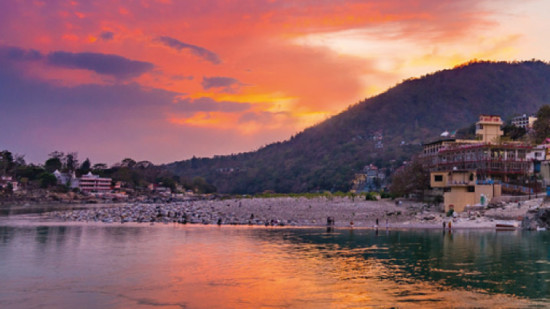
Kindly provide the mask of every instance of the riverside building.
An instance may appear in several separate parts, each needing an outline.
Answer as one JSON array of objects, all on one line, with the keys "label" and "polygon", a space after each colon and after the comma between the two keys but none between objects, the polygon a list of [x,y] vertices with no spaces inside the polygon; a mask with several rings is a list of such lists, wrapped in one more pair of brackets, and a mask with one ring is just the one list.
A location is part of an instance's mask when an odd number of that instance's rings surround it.
[{"label": "riverside building", "polygon": [[524,192],[531,189],[525,186],[534,161],[527,156],[533,147],[526,144],[515,142],[502,143],[501,138],[503,134],[501,127],[503,123],[500,117],[495,115],[480,115],[476,128],[477,140],[460,140],[446,139],[424,145],[424,150],[421,156],[424,167],[430,171],[430,183],[432,188],[443,191],[445,210],[463,211],[467,206],[485,205],[494,197],[500,196],[504,190],[511,194]]},{"label": "riverside building", "polygon": [[106,193],[111,191],[111,187],[112,179],[110,178],[105,178],[92,174],[90,171],[88,174],[84,175],[80,178],[79,185],[81,191],[91,193],[91,192],[98,193]]}]

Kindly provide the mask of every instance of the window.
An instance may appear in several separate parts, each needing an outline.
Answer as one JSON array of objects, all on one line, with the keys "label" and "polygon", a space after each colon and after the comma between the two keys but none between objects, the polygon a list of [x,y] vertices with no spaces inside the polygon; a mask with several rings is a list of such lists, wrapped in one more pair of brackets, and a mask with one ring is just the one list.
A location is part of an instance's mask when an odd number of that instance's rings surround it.
[{"label": "window", "polygon": [[437,182],[442,182],[443,180],[443,176],[441,175],[434,175],[434,181]]},{"label": "window", "polygon": [[473,186],[468,186],[467,189],[468,192],[475,192],[475,187]]}]

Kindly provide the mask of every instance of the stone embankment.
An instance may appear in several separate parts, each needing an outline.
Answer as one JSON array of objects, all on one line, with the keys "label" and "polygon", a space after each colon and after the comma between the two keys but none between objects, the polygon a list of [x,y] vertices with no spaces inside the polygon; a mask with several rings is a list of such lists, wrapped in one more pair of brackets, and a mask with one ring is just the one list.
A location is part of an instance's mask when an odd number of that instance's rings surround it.
[{"label": "stone embankment", "polygon": [[377,219],[380,225],[398,223],[408,220],[417,212],[413,209],[422,205],[415,203],[400,204],[393,201],[367,201],[342,197],[327,198],[327,197],[311,198],[278,197],[280,198],[249,198],[237,199],[148,204],[138,203],[112,207],[102,207],[68,211],[59,211],[46,214],[50,218],[56,220],[90,222],[166,222],[209,224],[261,225],[318,226],[326,225],[328,217],[334,218],[334,226],[374,226]]},{"label": "stone embankment", "polygon": [[278,197],[276,198],[253,198],[206,200],[169,203],[132,203],[72,210],[52,212],[44,215],[51,219],[65,221],[120,223],[128,222],[149,223],[177,223],[235,225],[298,226],[327,226],[327,219],[336,227],[425,228],[440,228],[444,225],[448,228],[450,222],[453,228],[495,228],[500,225],[533,229],[550,228],[550,205],[546,205],[541,198],[518,202],[492,204],[487,207],[455,214],[448,218],[439,207],[407,201],[397,203],[390,200],[368,201],[346,197],[320,197],[312,198]]}]

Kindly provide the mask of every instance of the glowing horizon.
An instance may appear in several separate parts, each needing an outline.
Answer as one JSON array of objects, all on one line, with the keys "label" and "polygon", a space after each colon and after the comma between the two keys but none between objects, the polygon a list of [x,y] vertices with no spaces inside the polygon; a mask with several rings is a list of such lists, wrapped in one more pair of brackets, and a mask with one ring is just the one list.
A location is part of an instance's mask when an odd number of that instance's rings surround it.
[{"label": "glowing horizon", "polygon": [[534,58],[546,61],[550,45],[543,37],[550,27],[545,15],[550,5],[541,0],[496,2],[490,1],[313,1],[289,2],[272,0],[258,1],[204,1],[193,3],[166,0],[116,1],[30,1],[5,1],[0,6],[0,105],[6,111],[0,114],[0,139],[3,149],[26,155],[27,160],[40,163],[54,150],[79,152],[80,159],[90,158],[94,162],[114,163],[126,157],[163,163],[186,159],[193,156],[204,157],[250,151],[273,142],[284,140],[366,98],[380,93],[405,79],[456,66],[474,59],[497,61],[528,60]]}]

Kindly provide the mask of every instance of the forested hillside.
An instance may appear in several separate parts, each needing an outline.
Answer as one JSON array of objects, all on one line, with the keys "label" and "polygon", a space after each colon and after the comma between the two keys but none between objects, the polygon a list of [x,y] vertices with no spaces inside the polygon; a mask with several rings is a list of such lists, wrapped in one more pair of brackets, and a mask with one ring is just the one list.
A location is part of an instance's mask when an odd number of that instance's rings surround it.
[{"label": "forested hillside", "polygon": [[179,175],[190,178],[200,176],[216,186],[219,192],[230,193],[254,193],[269,190],[276,192],[301,192],[325,190],[346,191],[350,188],[354,173],[367,164],[374,163],[381,167],[396,167],[419,151],[422,143],[436,138],[445,130],[451,131],[466,127],[477,120],[478,114],[495,114],[507,119],[517,114],[534,113],[544,104],[550,104],[550,65],[540,61],[516,62],[476,62],[405,81],[381,94],[351,106],[345,111],[313,127],[307,129],[286,141],[272,144],[254,152],[211,158],[195,158],[166,165],[167,168]]}]

